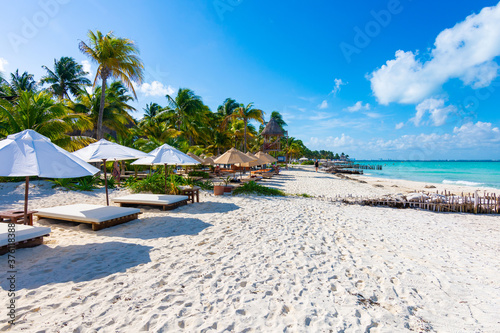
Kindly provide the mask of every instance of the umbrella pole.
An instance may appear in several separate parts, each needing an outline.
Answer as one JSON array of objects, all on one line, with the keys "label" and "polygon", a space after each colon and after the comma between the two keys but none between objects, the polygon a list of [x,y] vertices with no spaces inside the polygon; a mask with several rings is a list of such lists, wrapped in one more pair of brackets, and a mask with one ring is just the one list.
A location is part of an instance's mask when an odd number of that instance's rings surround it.
[{"label": "umbrella pole", "polygon": [[29,176],[26,176],[25,187],[25,195],[24,212],[24,224],[30,225],[27,220],[28,204],[28,199],[29,181]]},{"label": "umbrella pole", "polygon": [[165,194],[167,194],[167,165],[165,162],[164,166],[165,176]]},{"label": "umbrella pole", "polygon": [[108,188],[107,170],[106,169],[106,159],[103,159],[104,173],[105,183],[106,201],[108,207],[109,205]]}]

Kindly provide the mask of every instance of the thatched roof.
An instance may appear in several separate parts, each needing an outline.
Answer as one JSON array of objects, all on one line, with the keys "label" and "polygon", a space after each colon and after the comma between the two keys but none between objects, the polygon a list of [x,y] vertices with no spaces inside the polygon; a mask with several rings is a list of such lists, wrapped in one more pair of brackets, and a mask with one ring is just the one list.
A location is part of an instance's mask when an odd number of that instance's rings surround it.
[{"label": "thatched roof", "polygon": [[262,136],[283,136],[284,134],[283,130],[282,129],[279,125],[274,118],[271,118],[269,122],[266,125],[264,129],[261,133]]}]

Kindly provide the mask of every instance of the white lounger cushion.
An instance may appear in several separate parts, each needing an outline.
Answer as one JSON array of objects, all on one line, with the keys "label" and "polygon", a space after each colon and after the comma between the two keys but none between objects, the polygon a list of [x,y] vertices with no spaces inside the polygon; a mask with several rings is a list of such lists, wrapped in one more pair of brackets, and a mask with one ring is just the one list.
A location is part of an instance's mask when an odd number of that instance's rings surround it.
[{"label": "white lounger cushion", "polygon": [[125,196],[112,199],[113,202],[118,203],[140,204],[161,205],[167,205],[176,203],[184,200],[188,200],[188,196],[178,195],[173,195],[151,194],[133,194]]},{"label": "white lounger cushion", "polygon": [[[15,224],[15,242],[25,241],[50,234],[51,229],[47,227],[36,227],[25,225],[19,224]],[[8,245],[8,227],[9,223],[4,222],[0,222],[0,246],[4,246]]]},{"label": "white lounger cushion", "polygon": [[140,213],[140,209],[110,206],[105,206],[86,204],[73,204],[75,205],[60,206],[41,209],[37,209],[37,213],[34,214],[41,217],[63,220],[90,223],[98,223],[122,217]]}]

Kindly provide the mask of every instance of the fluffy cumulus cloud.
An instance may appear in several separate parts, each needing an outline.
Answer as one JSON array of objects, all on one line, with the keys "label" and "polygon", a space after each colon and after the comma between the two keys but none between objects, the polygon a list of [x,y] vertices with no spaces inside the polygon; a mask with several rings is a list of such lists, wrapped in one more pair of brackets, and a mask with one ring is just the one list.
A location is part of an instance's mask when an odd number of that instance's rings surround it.
[{"label": "fluffy cumulus cloud", "polygon": [[328,104],[326,100],[322,100],[324,101],[317,107],[320,109],[324,109],[328,108]]},{"label": "fluffy cumulus cloud", "polygon": [[500,151],[500,128],[494,127],[491,123],[481,122],[474,123],[470,122],[459,127],[455,127],[452,133],[436,133],[412,135],[404,135],[393,140],[386,140],[380,139],[371,141],[366,145],[372,150],[377,149],[397,151],[406,151],[410,149],[417,149],[424,154],[428,154],[428,156],[421,156],[422,160],[428,158],[442,148],[446,150],[461,149],[471,149],[479,147],[483,148],[486,147],[495,148],[492,150]]},{"label": "fluffy cumulus cloud", "polygon": [[447,119],[449,114],[456,111],[456,107],[451,105],[445,107],[445,100],[441,99],[430,98],[425,100],[416,106],[416,113],[414,117],[409,120],[419,127],[422,124],[424,116],[428,114],[431,121],[434,126],[440,126],[444,125]]},{"label": "fluffy cumulus cloud", "polygon": [[0,57],[0,72],[4,72],[6,68],[6,66],[8,63],[6,59]]},{"label": "fluffy cumulus cloud", "polygon": [[500,55],[500,3],[495,6],[483,8],[480,13],[471,15],[453,27],[442,31],[435,40],[434,47],[428,56],[429,60],[425,61],[418,58],[418,52],[398,50],[395,55],[395,59],[389,60],[380,68],[376,70],[369,76],[372,90],[379,103],[386,105],[392,102],[405,103],[418,103],[429,97],[441,87],[448,80],[455,78],[462,80],[464,84],[476,88],[486,87],[498,76],[500,67],[493,59]]},{"label": "fluffy cumulus cloud", "polygon": [[404,127],[404,122],[401,122],[395,125],[395,129],[398,130]]},{"label": "fluffy cumulus cloud", "polygon": [[362,101],[358,101],[352,106],[346,108],[345,110],[349,112],[354,112],[366,110],[370,110],[370,105],[367,103],[363,105],[363,103]]},{"label": "fluffy cumulus cloud", "polygon": [[138,90],[146,96],[160,96],[171,95],[174,93],[174,89],[170,86],[166,86],[161,83],[162,82],[156,81],[154,81],[150,83],[145,83],[141,84],[138,88]]},{"label": "fluffy cumulus cloud", "polygon": [[341,90],[341,86],[348,84],[341,79],[335,78],[334,81],[334,87],[331,93],[335,96]]},{"label": "fluffy cumulus cloud", "polygon": [[92,77],[92,68],[91,63],[87,60],[83,60],[81,63],[84,71],[87,72],[89,77]]},{"label": "fluffy cumulus cloud", "polygon": [[321,149],[327,149],[344,148],[351,147],[355,145],[355,140],[349,136],[342,133],[340,137],[335,137],[331,136],[324,138],[311,137],[309,141],[306,145],[314,148]]}]

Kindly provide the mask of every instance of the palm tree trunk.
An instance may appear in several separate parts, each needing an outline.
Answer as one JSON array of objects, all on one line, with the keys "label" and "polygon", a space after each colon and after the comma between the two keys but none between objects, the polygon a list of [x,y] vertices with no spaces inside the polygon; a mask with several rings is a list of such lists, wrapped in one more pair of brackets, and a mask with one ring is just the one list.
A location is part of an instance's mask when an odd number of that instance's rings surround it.
[{"label": "palm tree trunk", "polygon": [[247,149],[247,118],[244,118],[244,153],[246,153]]},{"label": "palm tree trunk", "polygon": [[105,93],[107,77],[103,76],[102,80],[101,95],[99,111],[97,125],[97,140],[99,140],[103,138],[103,115],[105,103]]}]

